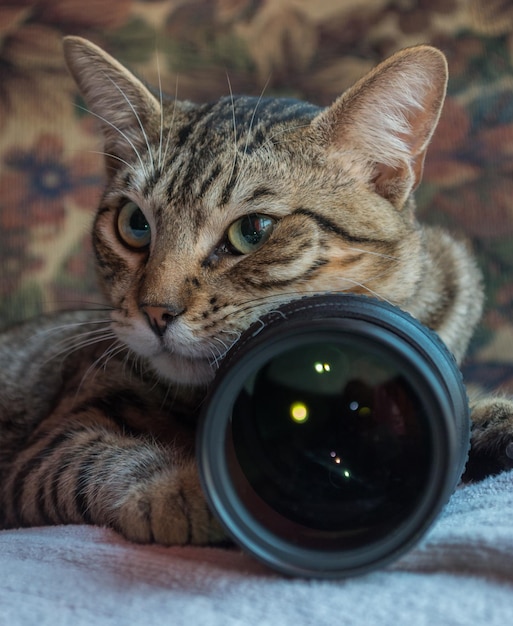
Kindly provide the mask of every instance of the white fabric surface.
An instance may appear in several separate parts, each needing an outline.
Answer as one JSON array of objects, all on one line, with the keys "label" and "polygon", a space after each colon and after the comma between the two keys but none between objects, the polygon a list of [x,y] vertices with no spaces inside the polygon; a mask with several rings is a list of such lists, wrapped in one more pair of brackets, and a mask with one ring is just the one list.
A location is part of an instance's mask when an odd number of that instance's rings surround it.
[{"label": "white fabric surface", "polygon": [[77,526],[20,529],[0,532],[0,626],[101,625],[149,626],[169,624],[173,626],[299,626],[304,625],[325,626],[505,626],[513,623],[513,471],[481,482],[459,488],[434,526],[420,545],[387,569],[348,580],[329,581],[290,579],[275,574],[239,551],[208,548],[167,548],[129,544],[111,531],[95,527]]}]

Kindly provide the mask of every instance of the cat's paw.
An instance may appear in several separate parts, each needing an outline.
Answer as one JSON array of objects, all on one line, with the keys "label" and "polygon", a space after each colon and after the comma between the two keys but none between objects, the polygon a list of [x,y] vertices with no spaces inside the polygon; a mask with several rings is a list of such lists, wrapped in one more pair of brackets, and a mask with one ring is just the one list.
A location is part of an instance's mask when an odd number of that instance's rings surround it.
[{"label": "cat's paw", "polygon": [[465,472],[462,480],[479,480],[502,471],[513,468],[513,401],[507,398],[495,397],[490,397],[479,400],[472,405],[472,426],[471,447]]},{"label": "cat's paw", "polygon": [[131,488],[120,504],[116,521],[114,525],[119,532],[128,539],[140,543],[156,543],[164,545],[184,545],[188,544],[203,545],[221,544],[227,541],[226,534],[207,506],[199,481],[197,469],[193,463],[169,469],[155,476],[149,481]]}]

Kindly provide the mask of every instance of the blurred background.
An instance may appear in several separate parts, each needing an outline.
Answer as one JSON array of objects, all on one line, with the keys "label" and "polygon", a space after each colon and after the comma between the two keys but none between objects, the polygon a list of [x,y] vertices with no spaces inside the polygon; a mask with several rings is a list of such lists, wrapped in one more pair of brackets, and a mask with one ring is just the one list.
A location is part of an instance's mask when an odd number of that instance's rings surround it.
[{"label": "blurred background", "polygon": [[89,230],[102,185],[101,141],[94,119],[76,106],[81,102],[63,63],[61,40],[66,33],[84,36],[98,43],[152,85],[158,85],[159,71],[164,91],[182,99],[211,100],[228,93],[228,78],[235,93],[291,95],[326,106],[372,66],[399,48],[419,43],[431,43],[446,53],[451,75],[444,113],[427,157],[424,180],[417,194],[418,212],[424,221],[441,224],[470,241],[486,278],[487,299],[485,316],[464,367],[468,379],[513,393],[513,0],[0,0],[0,327],[51,310],[87,306],[99,302],[90,255]]}]

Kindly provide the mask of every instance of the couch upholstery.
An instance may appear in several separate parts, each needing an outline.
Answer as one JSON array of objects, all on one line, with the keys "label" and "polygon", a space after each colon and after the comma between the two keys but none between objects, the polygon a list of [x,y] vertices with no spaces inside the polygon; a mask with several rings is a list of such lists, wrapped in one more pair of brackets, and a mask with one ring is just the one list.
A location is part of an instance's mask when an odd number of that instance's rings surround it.
[{"label": "couch upholstery", "polygon": [[417,194],[419,214],[426,221],[445,224],[471,242],[486,278],[487,304],[483,322],[464,367],[467,378],[495,388],[513,388],[513,7],[498,0],[320,0],[189,0],[16,0],[0,0],[0,327],[43,311],[76,307],[99,302],[90,260],[88,231],[102,183],[101,147],[94,119],[85,113],[61,58],[61,36],[78,33],[102,45],[149,82],[157,86],[159,71],[165,92],[194,100],[213,99],[228,92],[228,78],[234,93],[292,94],[319,104],[328,104],[368,68],[399,48],[424,41],[440,47],[448,57],[451,78],[444,113],[427,157],[424,180]]}]

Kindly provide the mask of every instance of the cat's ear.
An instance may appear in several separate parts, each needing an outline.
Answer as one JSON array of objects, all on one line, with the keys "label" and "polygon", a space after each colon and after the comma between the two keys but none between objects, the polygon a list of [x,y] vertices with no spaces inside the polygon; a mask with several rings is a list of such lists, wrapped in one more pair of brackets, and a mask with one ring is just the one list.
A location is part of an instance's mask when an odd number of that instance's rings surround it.
[{"label": "cat's ear", "polygon": [[71,36],[64,38],[63,42],[65,58],[69,69],[79,88],[89,110],[100,120],[105,139],[105,151],[111,155],[110,160],[112,166],[119,165],[119,160],[129,160],[146,146],[145,133],[149,126],[149,120],[160,119],[160,103],[142,82],[117,61],[96,45],[80,37]]},{"label": "cat's ear", "polygon": [[437,124],[445,96],[448,74],[446,59],[440,51],[430,46],[418,46],[398,52],[369,73],[314,119],[312,126],[317,142],[321,142],[332,156],[350,163],[352,171],[398,208],[402,207],[411,192],[420,182],[426,150]]}]

